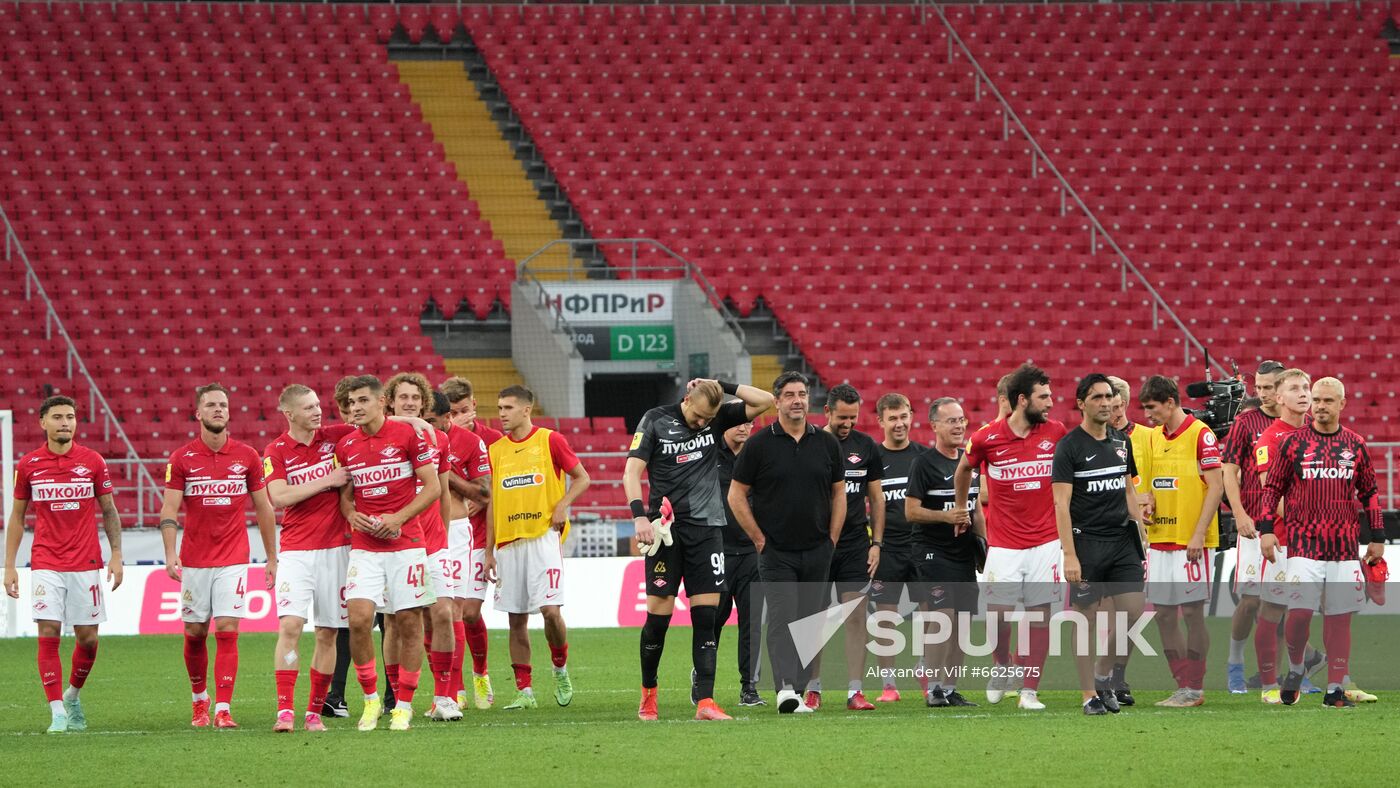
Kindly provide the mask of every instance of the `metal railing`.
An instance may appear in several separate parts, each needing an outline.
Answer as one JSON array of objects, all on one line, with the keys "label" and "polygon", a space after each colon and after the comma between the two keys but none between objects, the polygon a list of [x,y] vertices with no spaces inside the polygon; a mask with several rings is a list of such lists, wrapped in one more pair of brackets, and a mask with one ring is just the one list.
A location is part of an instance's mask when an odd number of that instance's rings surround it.
[{"label": "metal railing", "polygon": [[[5,262],[8,267],[18,260],[24,268],[24,296],[27,301],[37,297],[45,306],[44,338],[52,341],[56,335],[62,340],[66,374],[70,381],[80,377],[88,385],[88,412],[92,418],[101,420],[104,440],[111,441],[114,437],[126,449],[126,459],[139,461],[140,457],[112,408],[88,370],[24,250],[18,235],[4,211],[0,206],[0,225],[3,225]],[[138,486],[148,485],[153,489],[158,489],[148,469],[136,462],[129,467],[137,474]],[[142,495],[137,501],[137,517],[143,519],[146,509],[146,501]]]},{"label": "metal railing", "polygon": [[[634,280],[641,273],[677,272],[695,282],[729,328],[743,344],[746,340],[746,333],[737,318],[698,267],[659,241],[647,238],[613,238],[609,239],[554,239],[519,262],[517,269],[519,277],[537,286],[541,301],[556,313],[556,325],[566,324],[561,309],[549,305],[544,287],[537,275],[543,273],[564,273],[563,281],[616,281],[619,273],[628,272]],[[577,246],[624,245],[630,247],[631,261],[628,267],[609,266],[605,268],[587,269],[571,268],[542,268],[531,265],[534,260],[552,248],[559,246],[568,246],[571,258],[577,258],[574,251]],[[656,249],[676,263],[663,265],[641,265],[638,261],[639,251],[644,247]]]},{"label": "metal railing", "polygon": [[948,63],[955,62],[955,48],[960,50],[974,71],[974,98],[980,100],[984,87],[1001,105],[1003,116],[1003,140],[1010,140],[1013,127],[1021,134],[1031,149],[1031,178],[1038,177],[1041,166],[1049,171],[1060,183],[1060,215],[1067,215],[1070,200],[1078,207],[1089,224],[1090,254],[1097,254],[1100,239],[1119,257],[1122,280],[1121,286],[1126,292],[1130,273],[1147,292],[1151,306],[1153,329],[1158,329],[1162,314],[1174,324],[1184,336],[1185,366],[1191,366],[1193,347],[1226,378],[1233,374],[1217,360],[1212,359],[1206,348],[1194,335],[1113,238],[1094,213],[1069,183],[1036,140],[1034,136],[990,78],[953,27],[939,4],[931,2],[932,9],[944,25],[948,38]]}]

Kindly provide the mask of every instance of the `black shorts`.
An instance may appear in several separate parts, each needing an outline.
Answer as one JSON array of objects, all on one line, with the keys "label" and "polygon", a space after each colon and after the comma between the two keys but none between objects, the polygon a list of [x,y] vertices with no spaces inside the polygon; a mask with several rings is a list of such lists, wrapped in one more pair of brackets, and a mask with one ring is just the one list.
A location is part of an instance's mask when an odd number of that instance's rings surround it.
[{"label": "black shorts", "polygon": [[863,590],[870,580],[867,568],[869,553],[869,544],[861,542],[851,546],[837,545],[833,554],[828,581],[836,586],[838,594],[857,592]]},{"label": "black shorts", "polygon": [[915,581],[915,561],[916,547],[911,544],[892,544],[887,542],[881,550],[880,561],[877,567],[874,580],[871,585],[871,597],[876,604],[897,605],[900,601],[905,584]]},{"label": "black shorts", "polygon": [[1071,602],[1079,606],[1086,606],[1106,597],[1143,590],[1144,576],[1143,563],[1145,559],[1140,541],[1135,533],[1121,538],[1099,539],[1075,537],[1075,549],[1081,570],[1082,582],[1071,587]]},{"label": "black shorts", "polygon": [[725,586],[723,529],[719,527],[678,525],[672,529],[673,545],[662,546],[656,555],[645,557],[646,592],[649,596],[672,597],[677,595],[683,581],[688,596],[722,592]]},{"label": "black shorts", "polygon": [[974,558],[961,559],[953,557],[936,548],[925,546],[916,546],[915,574],[916,578],[913,588],[918,595],[910,598],[928,610],[951,609],[960,612],[974,613],[978,610],[980,597]]}]

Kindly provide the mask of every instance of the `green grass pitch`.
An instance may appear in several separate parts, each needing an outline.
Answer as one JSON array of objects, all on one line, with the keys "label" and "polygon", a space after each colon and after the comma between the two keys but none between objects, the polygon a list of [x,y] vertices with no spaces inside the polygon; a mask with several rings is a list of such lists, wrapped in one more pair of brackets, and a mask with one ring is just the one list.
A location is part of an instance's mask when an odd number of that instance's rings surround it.
[{"label": "green grass pitch", "polygon": [[[1381,702],[1346,711],[1323,709],[1318,696],[1305,696],[1295,708],[1263,707],[1256,693],[1232,697],[1223,691],[1227,620],[1212,619],[1214,641],[1206,706],[1187,710],[1155,709],[1150,703],[1165,696],[1165,670],[1144,662],[1130,671],[1140,704],[1114,717],[1084,718],[1073,690],[1045,690],[1046,712],[1017,712],[1012,699],[989,707],[980,682],[964,681],[965,695],[983,705],[968,710],[926,709],[915,689],[901,703],[862,713],[846,712],[840,687],[828,677],[825,708],[813,716],[779,716],[773,708],[738,708],[732,629],[721,644],[718,700],[737,718],[731,723],[694,723],[687,695],[691,632],[672,629],[661,680],[661,723],[636,721],[638,632],[634,629],[571,632],[571,669],[577,691],[571,708],[554,705],[542,634],[535,632],[536,683],[542,705],[535,712],[469,711],[462,723],[432,723],[417,717],[411,732],[356,731],[353,719],[331,721],[327,734],[273,734],[272,635],[244,635],[234,713],[242,728],[236,731],[191,730],[179,637],[106,637],[84,696],[90,731],[45,736],[48,714],[35,673],[33,640],[0,640],[0,739],[5,784],[17,786],[168,784],[275,785],[421,784],[648,785],[834,784],[927,785],[948,781],[1011,785],[1208,783],[1276,786],[1373,783],[1385,765],[1360,766],[1400,721],[1400,693],[1380,691]],[[1373,692],[1384,684],[1383,671],[1400,640],[1388,636],[1400,623],[1386,615],[1358,620],[1356,675]],[[502,632],[492,632],[492,667],[499,708],[513,692]],[[1070,677],[1068,657],[1050,663],[1047,676]],[[352,673],[349,704],[356,715],[360,705]],[[298,686],[299,704],[307,688],[304,674]],[[61,649],[68,670],[70,638]]]}]

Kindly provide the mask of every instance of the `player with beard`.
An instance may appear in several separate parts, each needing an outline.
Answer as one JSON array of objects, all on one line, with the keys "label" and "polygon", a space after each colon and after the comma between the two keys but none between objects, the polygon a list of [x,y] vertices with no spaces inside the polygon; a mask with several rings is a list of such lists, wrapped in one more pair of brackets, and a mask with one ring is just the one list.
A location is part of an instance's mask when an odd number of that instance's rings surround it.
[{"label": "player with beard", "polygon": [[1018,697],[1018,707],[1024,710],[1044,710],[1037,696],[1041,673],[1049,648],[1049,621],[1051,609],[1062,601],[1060,564],[1061,547],[1055,522],[1051,474],[1055,445],[1066,432],[1063,424],[1047,417],[1053,403],[1049,376],[1029,362],[1016,370],[1008,382],[1008,398],[1013,408],[1010,415],[974,433],[955,473],[956,510],[966,510],[974,468],[985,466],[984,485],[987,495],[987,523],[988,553],[985,566],[989,612],[1003,617],[1019,603],[1040,618],[1027,629],[1028,642],[1021,644],[1016,667],[1010,667],[1010,626],[1000,621],[995,643],[993,672],[986,691],[989,703],[999,703],[1018,676],[1025,684]]},{"label": "player with beard", "polygon": [[[846,517],[833,557],[830,577],[839,601],[844,603],[861,596],[873,577],[880,560],[885,518],[878,447],[872,438],[854,428],[859,415],[861,399],[857,390],[849,384],[839,384],[828,390],[825,408],[826,430],[839,440],[845,465]],[[854,609],[844,628],[848,684],[847,706],[848,710],[871,710],[875,708],[862,693],[862,678],[865,671],[866,604]],[[812,662],[813,681],[809,682],[804,704],[816,710],[821,705],[820,654]]]},{"label": "player with beard", "polygon": [[[699,379],[691,381],[682,402],[650,409],[638,424],[624,469],[623,483],[646,564],[647,618],[640,637],[642,692],[638,715],[643,720],[657,720],[657,673],[679,586],[685,582],[692,624],[693,698],[697,705],[696,720],[730,720],[713,699],[720,594],[725,586],[723,529],[726,515],[720,494],[717,460],[720,436],[734,426],[751,421],[774,405],[773,395],[751,386]],[[661,515],[667,501],[675,522],[657,533],[652,521]],[[642,504],[641,475],[647,471],[650,489],[649,504]],[[739,401],[724,403],[724,395],[738,396]]]},{"label": "player with beard", "polygon": [[[881,396],[877,403],[878,420],[883,432],[883,440],[878,446],[885,525],[879,559],[871,584],[871,596],[878,610],[896,611],[906,585],[915,580],[915,551],[913,526],[905,519],[905,501],[910,471],[916,458],[928,448],[909,439],[912,426],[912,409],[907,397],[896,392]],[[897,702],[901,697],[894,682],[894,656],[881,656],[879,660],[883,679],[882,694],[875,700],[882,703]],[[922,664],[919,671],[924,675]]]},{"label": "player with beard", "polygon": [[[230,438],[227,429],[230,410],[227,390],[216,382],[196,389],[196,417],[200,424],[200,437],[174,451],[167,467],[160,526],[166,555],[166,573],[181,584],[182,616],[185,626],[185,662],[192,688],[192,726],[209,727],[209,699],[206,691],[208,659],[206,641],[212,620],[217,648],[214,669],[216,687],[214,728],[238,728],[230,714],[237,670],[239,621],[246,615],[244,599],[250,558],[244,511],[251,498],[267,558],[265,573],[267,589],[274,589],[277,569],[275,512],[266,496],[254,494],[263,489],[262,460],[254,448]],[[176,545],[177,514],[184,507],[187,520],[177,554]]]},{"label": "player with beard", "polygon": [[950,624],[947,640],[935,646],[931,660],[933,674],[930,688],[924,693],[928,707],[975,707],[955,688],[966,657],[961,645],[958,614],[976,614],[980,597],[976,574],[981,559],[985,557],[985,521],[975,502],[980,488],[979,474],[974,470],[969,496],[973,502],[971,510],[956,510],[953,481],[966,439],[967,419],[958,400],[944,396],[931,402],[928,419],[935,432],[934,446],[913,461],[905,501],[905,515],[915,532],[917,596],[921,609],[943,615]]},{"label": "player with beard", "polygon": [[1146,414],[1159,429],[1158,447],[1144,468],[1138,469],[1155,492],[1156,502],[1149,533],[1147,601],[1153,603],[1164,652],[1177,684],[1177,691],[1155,705],[1172,708],[1202,706],[1209,640],[1204,608],[1210,594],[1210,573],[1214,551],[1219,545],[1218,508],[1224,492],[1218,439],[1208,427],[1181,408],[1177,383],[1163,376],[1151,376],[1138,396]]}]

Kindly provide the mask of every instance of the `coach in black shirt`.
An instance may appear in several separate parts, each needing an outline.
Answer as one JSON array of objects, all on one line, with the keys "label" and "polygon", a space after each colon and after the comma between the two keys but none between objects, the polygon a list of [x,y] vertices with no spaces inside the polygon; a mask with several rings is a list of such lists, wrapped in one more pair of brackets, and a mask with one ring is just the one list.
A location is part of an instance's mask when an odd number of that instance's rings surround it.
[{"label": "coach in black shirt", "polygon": [[809,672],[799,659],[787,624],[817,612],[823,602],[833,549],[845,519],[844,467],[837,438],[807,422],[809,398],[807,377],[798,372],[785,372],[773,383],[779,417],[772,425],[755,431],[736,461],[727,500],[736,520],[758,549],[760,574],[764,584],[769,618],[769,647],[780,713],[810,712],[794,689],[806,687]]}]

